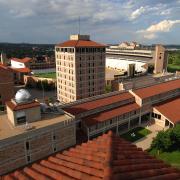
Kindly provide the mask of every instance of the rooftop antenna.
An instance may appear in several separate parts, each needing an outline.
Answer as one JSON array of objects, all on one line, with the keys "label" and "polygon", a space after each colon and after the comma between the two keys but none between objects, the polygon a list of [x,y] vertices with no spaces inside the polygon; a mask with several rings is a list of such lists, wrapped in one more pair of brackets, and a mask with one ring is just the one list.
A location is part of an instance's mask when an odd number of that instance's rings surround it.
[{"label": "rooftop antenna", "polygon": [[79,34],[80,36],[80,17],[79,15],[78,23],[79,27],[78,25]]}]

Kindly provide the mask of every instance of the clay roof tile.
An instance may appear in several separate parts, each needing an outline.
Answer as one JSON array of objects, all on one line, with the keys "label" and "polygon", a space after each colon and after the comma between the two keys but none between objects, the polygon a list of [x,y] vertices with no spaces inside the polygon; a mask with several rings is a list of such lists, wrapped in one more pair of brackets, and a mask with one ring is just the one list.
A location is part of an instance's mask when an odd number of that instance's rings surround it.
[{"label": "clay roof tile", "polygon": [[156,159],[140,149],[110,132],[107,134],[99,137],[93,140],[76,147],[56,154],[44,160],[42,160],[14,173],[4,176],[4,178],[14,178],[21,179],[21,177],[27,176],[31,178],[39,180],[43,179],[57,179],[68,180],[72,179],[87,180],[97,180],[104,179],[102,180],[137,179],[145,179],[149,180],[170,179],[180,179],[180,171],[166,164],[162,161]]}]

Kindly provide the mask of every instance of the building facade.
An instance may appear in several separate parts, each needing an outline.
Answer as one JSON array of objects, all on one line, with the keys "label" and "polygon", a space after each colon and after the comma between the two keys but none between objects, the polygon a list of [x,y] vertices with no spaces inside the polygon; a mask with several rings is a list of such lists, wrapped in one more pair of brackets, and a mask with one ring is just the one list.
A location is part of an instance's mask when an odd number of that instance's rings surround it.
[{"label": "building facade", "polygon": [[[180,79],[177,79],[134,90],[130,90],[125,92],[115,92],[97,97],[90,98],[83,102],[78,101],[65,106],[63,109],[70,114],[72,114],[76,120],[77,127],[82,129],[87,137],[90,139],[106,132],[109,130],[113,130],[117,134],[121,134],[129,130],[142,125],[150,122],[154,122],[158,124],[163,128],[168,128],[173,126],[180,122],[179,116],[179,112],[178,108],[180,107],[179,101],[180,91]],[[157,110],[159,110],[159,115],[167,118],[162,118],[153,114],[157,114]],[[158,108],[160,103],[164,103],[163,108]],[[171,104],[175,104],[173,110]],[[171,101],[173,102],[168,104],[167,101]]]},{"label": "building facade", "polygon": [[167,71],[168,55],[168,54],[165,48],[161,45],[156,45],[154,55],[154,62],[155,60],[154,68],[154,72],[155,74],[159,73],[163,73],[163,72]]},{"label": "building facade", "polygon": [[24,75],[27,75],[31,73],[30,67],[30,63],[32,60],[31,58],[25,57],[27,58],[20,59],[16,58],[12,58],[11,61],[11,68],[13,72],[14,76],[14,81],[15,83],[24,84]]},{"label": "building facade", "polygon": [[8,68],[8,67],[1,64],[0,65],[0,106],[4,106],[6,101],[8,101],[13,97],[14,93],[14,87],[13,74],[10,68]]},{"label": "building facade", "polygon": [[56,45],[55,50],[56,63],[57,81],[57,88],[58,100],[62,102],[71,102],[76,100],[85,98],[98,95],[103,94],[105,89],[105,45],[100,44],[90,40],[89,35],[71,35],[70,40],[60,44]]}]

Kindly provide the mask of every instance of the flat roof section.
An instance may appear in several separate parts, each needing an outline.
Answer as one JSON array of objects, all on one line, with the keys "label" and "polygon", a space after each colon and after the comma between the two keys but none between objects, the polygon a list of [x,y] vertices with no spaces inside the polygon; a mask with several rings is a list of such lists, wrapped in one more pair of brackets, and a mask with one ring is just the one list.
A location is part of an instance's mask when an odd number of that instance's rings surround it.
[{"label": "flat roof section", "polygon": [[176,79],[178,80],[174,80],[162,83],[147,87],[135,90],[133,92],[141,98],[143,99],[156,95],[167,92],[173,90],[180,88],[180,79]]},{"label": "flat roof section", "polygon": [[107,97],[106,97],[99,99],[87,102],[84,102],[80,104],[69,106],[71,107],[63,108],[64,111],[66,111],[71,114],[75,115],[91,110],[101,107],[116,103],[120,101],[121,101],[125,100],[130,99],[135,97],[128,92],[124,92],[126,93],[120,93],[120,94]]},{"label": "flat roof section", "polygon": [[114,118],[114,117],[122,115],[126,113],[131,112],[131,111],[140,109],[140,106],[135,103],[128,103],[130,104],[120,106],[120,107],[110,110],[106,111],[93,115],[86,117],[82,119],[85,123],[87,126],[91,126],[96,124],[100,122],[106,121],[106,120]]},{"label": "flat roof section", "polygon": [[138,148],[134,145],[127,141],[117,136],[111,132],[110,132],[92,140],[70,149],[59,152],[44,159],[36,162],[23,168],[10,173],[2,177],[2,179],[52,179],[75,180],[75,179],[82,180],[101,180],[105,179],[109,180],[118,179],[144,179],[159,180],[165,179],[174,180],[180,178],[180,170],[176,169],[160,160],[159,160]]},{"label": "flat roof section", "polygon": [[163,115],[169,119],[171,121],[176,124],[176,123],[180,123],[180,96],[177,98],[171,99],[162,103],[159,104],[153,107],[156,109]]},{"label": "flat roof section", "polygon": [[36,132],[38,129],[47,127],[52,125],[57,124],[64,121],[72,119],[71,117],[65,114],[64,115],[46,114],[41,114],[41,120],[36,122],[28,123],[29,126],[33,128],[31,130],[27,130],[25,127],[25,123],[24,125],[14,126],[11,123],[8,119],[7,114],[3,114],[5,115],[0,115],[0,142],[1,144],[1,140],[5,140],[6,139],[17,135],[24,134],[31,132],[32,134]]}]

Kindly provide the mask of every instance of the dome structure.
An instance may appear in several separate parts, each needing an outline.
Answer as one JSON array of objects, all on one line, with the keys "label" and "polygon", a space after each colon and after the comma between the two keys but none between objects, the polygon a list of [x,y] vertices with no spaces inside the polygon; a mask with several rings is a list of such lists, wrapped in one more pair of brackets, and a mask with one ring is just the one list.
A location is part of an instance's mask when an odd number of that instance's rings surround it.
[{"label": "dome structure", "polygon": [[31,96],[29,92],[25,89],[21,89],[19,90],[18,90],[15,96],[15,101],[18,103],[23,103],[27,102],[31,100]]}]

